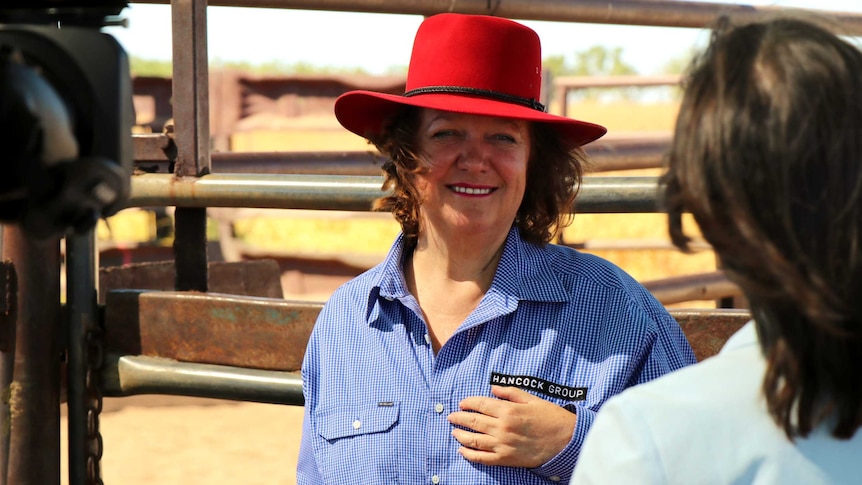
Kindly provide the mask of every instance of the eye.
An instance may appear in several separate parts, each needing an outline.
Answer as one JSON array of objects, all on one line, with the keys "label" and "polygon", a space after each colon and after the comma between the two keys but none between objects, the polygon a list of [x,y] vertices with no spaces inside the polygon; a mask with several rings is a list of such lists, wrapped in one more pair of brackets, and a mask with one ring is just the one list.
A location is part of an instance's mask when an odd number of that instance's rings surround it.
[{"label": "eye", "polygon": [[431,138],[438,139],[442,140],[451,138],[456,136],[456,130],[439,130],[432,133]]},{"label": "eye", "polygon": [[505,133],[499,133],[492,136],[492,139],[503,142],[510,143],[515,143],[517,139],[513,136]]}]

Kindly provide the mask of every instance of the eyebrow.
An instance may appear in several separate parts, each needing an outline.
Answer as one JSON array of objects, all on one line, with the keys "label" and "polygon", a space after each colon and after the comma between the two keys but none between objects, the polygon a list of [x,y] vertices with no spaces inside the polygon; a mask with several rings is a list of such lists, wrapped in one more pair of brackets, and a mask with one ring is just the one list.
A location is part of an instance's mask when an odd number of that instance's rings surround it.
[{"label": "eyebrow", "polygon": [[488,118],[492,118],[499,121],[500,123],[508,126],[513,129],[520,132],[521,125],[519,125],[519,121],[524,121],[524,127],[529,132],[529,122],[525,120],[521,120],[512,118],[507,118],[483,115],[476,115],[457,113],[445,111],[439,111],[439,113],[428,121],[429,126],[438,121],[451,121],[456,116],[483,116]]}]

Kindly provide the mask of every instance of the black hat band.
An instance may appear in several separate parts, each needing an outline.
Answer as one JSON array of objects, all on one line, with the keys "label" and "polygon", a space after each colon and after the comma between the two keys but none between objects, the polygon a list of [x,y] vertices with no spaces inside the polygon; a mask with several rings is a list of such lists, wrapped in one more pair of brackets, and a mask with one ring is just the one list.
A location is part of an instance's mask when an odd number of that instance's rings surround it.
[{"label": "black hat band", "polygon": [[545,112],[546,110],[544,105],[533,99],[516,96],[489,90],[465,87],[453,86],[429,86],[427,87],[419,88],[408,91],[402,96],[409,97],[424,94],[437,94],[441,93],[454,94],[462,94],[475,95],[521,105],[538,111]]}]

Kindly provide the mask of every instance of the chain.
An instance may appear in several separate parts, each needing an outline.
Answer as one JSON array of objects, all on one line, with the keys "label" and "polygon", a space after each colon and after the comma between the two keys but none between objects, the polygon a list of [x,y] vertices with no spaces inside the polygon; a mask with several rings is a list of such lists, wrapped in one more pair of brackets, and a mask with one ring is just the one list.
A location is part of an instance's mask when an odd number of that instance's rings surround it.
[{"label": "chain", "polygon": [[87,454],[87,469],[88,485],[104,485],[101,476],[100,462],[103,451],[103,442],[99,425],[99,416],[102,410],[103,398],[100,384],[99,371],[104,362],[104,354],[101,336],[102,331],[98,328],[90,328],[86,334],[86,363],[85,390]]}]

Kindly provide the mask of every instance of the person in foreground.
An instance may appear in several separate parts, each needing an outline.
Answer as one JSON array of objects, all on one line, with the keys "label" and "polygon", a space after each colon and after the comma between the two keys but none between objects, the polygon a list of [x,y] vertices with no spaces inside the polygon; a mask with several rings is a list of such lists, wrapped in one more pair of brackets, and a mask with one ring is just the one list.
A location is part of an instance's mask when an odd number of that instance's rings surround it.
[{"label": "person in foreground", "polygon": [[487,16],[440,14],[425,19],[416,34],[404,96],[354,90],[336,100],[335,114],[344,127],[369,139],[387,157],[384,186],[391,192],[376,202],[376,209],[391,211],[403,230],[382,263],[339,288],[324,306],[311,335],[302,367],[305,415],[297,475],[299,484],[326,483],[536,484],[568,481],[583,439],[600,405],[612,394],[693,363],[695,357],[681,330],[662,305],[628,275],[607,261],[548,243],[556,229],[568,219],[580,180],[584,153],[579,147],[602,136],[606,130],[598,125],[547,114],[538,101],[541,83],[540,41],[533,30],[509,20]]},{"label": "person in foreground", "polygon": [[732,26],[726,18],[719,22],[708,48],[690,70],[663,181],[673,242],[685,249],[689,240],[682,229],[681,214],[689,210],[732,280],[739,285],[750,304],[753,320],[732,336],[717,356],[611,398],[598,414],[574,472],[571,484],[803,484],[860,483],[862,476],[862,382],[862,246],[862,53],[826,28],[792,17]]}]

